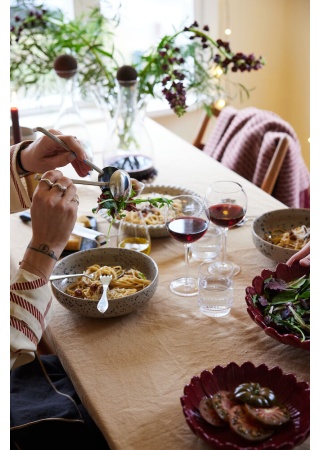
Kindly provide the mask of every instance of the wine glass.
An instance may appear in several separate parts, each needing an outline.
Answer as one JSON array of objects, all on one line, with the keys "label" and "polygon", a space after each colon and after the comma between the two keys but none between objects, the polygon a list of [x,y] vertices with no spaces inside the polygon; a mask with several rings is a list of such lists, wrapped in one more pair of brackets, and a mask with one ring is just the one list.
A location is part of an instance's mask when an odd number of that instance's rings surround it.
[{"label": "wine glass", "polygon": [[[211,222],[222,228],[222,245],[221,250],[222,254],[220,263],[223,267],[224,262],[227,261],[226,254],[226,242],[228,229],[239,223],[245,216],[247,208],[247,196],[243,188],[238,182],[230,181],[216,181],[209,185],[205,198],[207,215]],[[240,271],[240,267],[232,262],[235,276]]]},{"label": "wine glass", "polygon": [[151,239],[148,228],[142,213],[139,209],[135,211],[125,211],[124,213],[125,217],[122,218],[120,222],[117,234],[117,246],[119,247],[137,251],[144,253],[148,255],[151,250]]},{"label": "wine glass", "polygon": [[173,293],[182,296],[193,296],[198,294],[198,280],[189,276],[189,257],[191,244],[199,239],[206,233],[209,224],[209,220],[206,214],[204,199],[199,196],[193,195],[180,195],[172,198],[172,204],[165,209],[165,222],[166,228],[171,236],[176,240],[184,243],[185,253],[185,262],[186,272],[185,276],[174,280],[170,283],[170,288]]}]

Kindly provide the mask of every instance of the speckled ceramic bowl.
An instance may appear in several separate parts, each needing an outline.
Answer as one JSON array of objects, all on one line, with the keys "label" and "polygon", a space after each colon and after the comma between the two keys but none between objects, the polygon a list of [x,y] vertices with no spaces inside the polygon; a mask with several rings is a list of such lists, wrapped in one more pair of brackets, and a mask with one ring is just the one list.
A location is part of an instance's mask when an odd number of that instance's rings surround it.
[{"label": "speckled ceramic bowl", "polygon": [[84,250],[65,257],[58,262],[53,273],[55,275],[62,274],[83,273],[87,267],[94,264],[105,265],[121,265],[124,269],[134,268],[142,272],[151,282],[148,286],[136,293],[119,299],[110,299],[108,310],[104,313],[100,313],[97,309],[97,305],[98,301],[78,298],[69,295],[65,292],[66,286],[74,281],[74,279],[63,279],[52,281],[52,290],[59,303],[72,312],[86,317],[103,318],[109,318],[127,314],[137,309],[145,304],[151,299],[155,292],[158,281],[158,267],[152,258],[142,253],[130,250],[118,248],[96,248],[94,249]]},{"label": "speckled ceramic bowl", "polygon": [[255,219],[252,225],[252,235],[253,241],[257,249],[265,256],[277,262],[285,262],[293,255],[297,252],[297,250],[289,249],[280,247],[265,240],[265,234],[270,234],[270,232],[276,229],[290,230],[303,225],[310,227],[310,209],[288,208],[268,212]]}]

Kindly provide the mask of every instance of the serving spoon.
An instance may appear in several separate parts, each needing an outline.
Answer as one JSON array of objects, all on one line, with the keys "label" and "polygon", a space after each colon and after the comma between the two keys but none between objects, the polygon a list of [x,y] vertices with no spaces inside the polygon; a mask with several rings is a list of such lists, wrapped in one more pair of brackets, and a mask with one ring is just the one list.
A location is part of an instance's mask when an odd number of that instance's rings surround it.
[{"label": "serving spoon", "polygon": [[[86,184],[97,185],[101,187],[107,188],[108,187],[113,198],[117,201],[122,200],[126,201],[130,197],[132,186],[131,178],[127,172],[121,169],[115,167],[109,166],[101,169],[95,165],[87,159],[85,159],[84,162],[99,173],[98,182],[83,180],[72,180],[74,184]],[[73,153],[65,143],[55,135],[50,132],[42,127],[37,127],[32,130],[41,132],[53,140],[61,146],[66,150]]]}]

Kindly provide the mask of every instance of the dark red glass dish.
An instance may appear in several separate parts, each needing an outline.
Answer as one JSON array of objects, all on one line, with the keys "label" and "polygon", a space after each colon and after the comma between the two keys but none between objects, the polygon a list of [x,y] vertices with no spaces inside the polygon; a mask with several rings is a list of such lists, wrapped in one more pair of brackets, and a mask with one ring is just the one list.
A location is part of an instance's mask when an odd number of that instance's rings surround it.
[{"label": "dark red glass dish", "polygon": [[[263,364],[256,367],[250,362],[246,362],[240,366],[232,362],[225,367],[218,365],[211,371],[205,370],[198,376],[194,376],[188,385],[184,386],[184,394],[180,399],[184,416],[189,427],[195,434],[216,449],[231,450],[289,450],[303,443],[308,437],[310,433],[310,391],[308,382],[298,382],[294,374],[286,374],[278,367],[269,368]],[[202,396],[212,396],[220,390],[233,391],[237,385],[250,381],[260,384],[273,390],[279,402],[285,404],[289,410],[291,417],[290,422],[274,433],[271,437],[259,442],[248,441],[235,433],[229,428],[219,428],[209,424],[201,416],[198,407]]]},{"label": "dark red glass dish", "polygon": [[252,281],[252,286],[247,287],[245,299],[247,304],[247,311],[252,320],[264,330],[267,335],[280,342],[286,345],[290,345],[299,348],[310,351],[310,340],[303,341],[297,336],[293,334],[284,334],[272,326],[266,324],[261,310],[253,304],[252,295],[259,293],[259,287],[265,279],[271,276],[281,279],[288,282],[310,273],[310,268],[301,266],[298,261],[295,261],[291,267],[282,262],[278,264],[275,270],[265,269],[262,271],[260,276],[256,276]]}]

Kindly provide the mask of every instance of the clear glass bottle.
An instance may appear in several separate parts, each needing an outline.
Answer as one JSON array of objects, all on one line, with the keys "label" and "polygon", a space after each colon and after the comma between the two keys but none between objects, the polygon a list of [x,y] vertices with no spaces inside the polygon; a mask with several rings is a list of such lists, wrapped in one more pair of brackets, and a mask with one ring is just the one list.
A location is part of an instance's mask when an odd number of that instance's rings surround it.
[{"label": "clear glass bottle", "polygon": [[75,136],[80,142],[85,149],[87,157],[90,161],[93,161],[93,153],[90,136],[84,120],[81,115],[76,99],[77,83],[77,68],[69,70],[59,70],[55,69],[60,84],[61,100],[61,104],[57,119],[54,124],[53,128],[62,132],[63,134]]},{"label": "clear glass bottle", "polygon": [[112,166],[120,168],[128,172],[130,176],[144,182],[151,182],[155,177],[157,172],[154,166],[154,152],[151,139],[144,125],[144,110],[138,107],[137,102],[138,81],[137,77],[137,73],[132,66],[123,66],[118,70],[116,82],[118,89],[118,99],[115,114],[111,122],[103,157],[104,166]]}]

